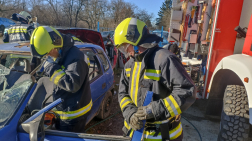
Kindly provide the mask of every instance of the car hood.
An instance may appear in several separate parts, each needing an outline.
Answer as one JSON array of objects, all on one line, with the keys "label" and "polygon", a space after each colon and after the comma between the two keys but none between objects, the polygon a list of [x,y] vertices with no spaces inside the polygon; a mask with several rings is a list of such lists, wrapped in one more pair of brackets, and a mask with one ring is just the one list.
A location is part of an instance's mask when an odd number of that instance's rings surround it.
[{"label": "car hood", "polygon": [[101,46],[105,51],[105,48],[102,37],[100,33],[101,32],[98,32],[93,30],[85,29],[56,29],[59,31],[64,34],[71,34],[76,37],[80,39],[80,40],[84,42],[89,43],[95,44]]},{"label": "car hood", "polygon": [[0,25],[4,25],[5,27],[9,27],[11,25],[15,25],[16,23],[9,19],[5,18],[0,18]]}]

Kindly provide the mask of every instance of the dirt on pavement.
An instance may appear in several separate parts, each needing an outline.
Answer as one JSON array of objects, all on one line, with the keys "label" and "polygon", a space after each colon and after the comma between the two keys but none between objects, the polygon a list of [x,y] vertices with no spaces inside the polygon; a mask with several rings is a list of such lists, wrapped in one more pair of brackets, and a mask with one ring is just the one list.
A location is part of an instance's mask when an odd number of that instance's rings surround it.
[{"label": "dirt on pavement", "polygon": [[[95,118],[85,127],[86,131],[89,127],[90,129],[86,132],[92,134],[115,135],[117,135],[122,136],[123,134],[122,129],[124,121],[124,119],[121,112],[118,100],[118,91],[119,83],[121,72],[122,71],[119,70],[115,71],[114,80],[114,84],[115,90],[113,96],[113,102],[112,102],[110,115],[109,117],[115,114],[117,114],[116,115],[101,123],[93,127],[92,126],[102,121],[102,120]],[[90,128],[91,126],[93,128]]]}]

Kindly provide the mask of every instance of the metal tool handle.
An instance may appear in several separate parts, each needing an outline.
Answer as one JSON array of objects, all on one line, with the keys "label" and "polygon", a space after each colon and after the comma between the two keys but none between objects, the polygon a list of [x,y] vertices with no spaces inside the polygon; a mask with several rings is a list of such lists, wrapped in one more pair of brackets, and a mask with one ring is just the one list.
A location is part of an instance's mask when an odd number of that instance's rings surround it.
[{"label": "metal tool handle", "polygon": [[[41,66],[44,62],[43,60],[30,74],[30,75],[34,75],[36,72]],[[45,56],[44,56],[40,59],[42,60],[47,57]]]}]

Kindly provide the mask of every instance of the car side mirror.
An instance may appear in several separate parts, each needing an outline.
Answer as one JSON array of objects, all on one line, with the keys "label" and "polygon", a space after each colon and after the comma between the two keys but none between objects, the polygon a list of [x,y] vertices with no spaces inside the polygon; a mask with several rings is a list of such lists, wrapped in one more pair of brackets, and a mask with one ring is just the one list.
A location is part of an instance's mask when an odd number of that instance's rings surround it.
[{"label": "car side mirror", "polygon": [[30,141],[38,141],[38,134],[40,137],[40,141],[44,141],[45,134],[44,125],[44,121],[45,113],[52,109],[56,106],[62,102],[61,98],[58,99],[47,106],[39,111],[28,119],[23,123],[19,126],[19,130],[24,132],[29,133],[29,135]]},{"label": "car side mirror", "polygon": [[44,141],[45,134],[44,129],[43,123],[44,121],[44,114],[42,114],[33,120],[27,123],[25,123],[21,124],[21,128],[26,132],[30,134],[29,135],[30,141],[38,141],[38,134],[40,138],[40,141]]}]

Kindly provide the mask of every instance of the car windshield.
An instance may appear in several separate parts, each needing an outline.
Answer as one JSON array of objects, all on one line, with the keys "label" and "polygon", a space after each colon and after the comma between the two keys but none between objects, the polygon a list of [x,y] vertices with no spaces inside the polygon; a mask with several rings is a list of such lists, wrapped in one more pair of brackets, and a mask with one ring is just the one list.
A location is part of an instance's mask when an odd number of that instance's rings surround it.
[{"label": "car windshield", "polygon": [[110,31],[109,33],[112,38],[114,35],[114,31]]},{"label": "car windshield", "polygon": [[[163,39],[167,39],[168,37],[168,33],[167,32],[163,32]],[[160,38],[161,36],[161,31],[159,32],[152,32],[155,34],[159,36]]]},{"label": "car windshield", "polygon": [[28,67],[30,67],[31,57],[32,56],[26,55],[10,54],[2,54],[4,55],[0,55],[1,62],[0,63],[4,66],[10,69],[14,69],[16,70],[23,71],[27,72],[28,69],[30,71]]},{"label": "car windshield", "polygon": [[109,35],[109,32],[103,32],[101,33],[102,37],[105,37]]},{"label": "car windshield", "polygon": [[[19,106],[21,102],[25,96],[29,89],[32,84],[32,79],[25,79],[29,77],[30,78],[30,76],[29,74],[25,74],[17,71],[12,71],[8,68],[1,64],[0,65],[0,114],[0,128],[2,128],[8,121],[10,119],[15,115],[15,112]],[[1,58],[1,54],[0,56]]]}]

